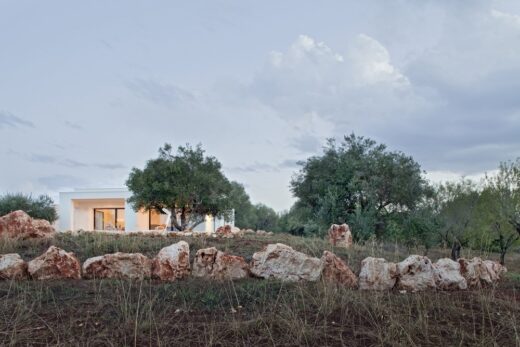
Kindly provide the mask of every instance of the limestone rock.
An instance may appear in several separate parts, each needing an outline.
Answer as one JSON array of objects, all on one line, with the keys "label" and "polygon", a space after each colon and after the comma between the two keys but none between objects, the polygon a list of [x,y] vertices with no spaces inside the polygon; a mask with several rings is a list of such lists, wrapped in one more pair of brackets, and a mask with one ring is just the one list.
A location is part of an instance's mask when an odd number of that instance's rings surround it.
[{"label": "limestone rock", "polygon": [[254,253],[251,265],[251,271],[253,275],[266,279],[271,278],[294,282],[302,280],[315,281],[319,279],[323,268],[323,264],[320,259],[308,256],[291,248],[284,244],[279,243],[267,245],[262,251]]},{"label": "limestone rock", "polygon": [[81,270],[80,263],[73,253],[64,250],[54,246],[51,246],[47,251],[38,257],[28,262],[28,273],[33,279],[42,280],[67,279],[81,279]]},{"label": "limestone rock", "polygon": [[227,238],[232,238],[236,236],[241,236],[243,235],[242,231],[238,228],[227,224],[228,225],[221,226],[216,230],[216,234],[219,236]]},{"label": "limestone rock", "polygon": [[214,247],[211,248],[201,249],[197,251],[193,265],[193,275],[196,277],[204,277],[219,280],[231,280],[249,277],[249,266],[243,257],[236,256],[225,253],[218,250]]},{"label": "limestone rock", "polygon": [[325,250],[321,259],[323,265],[322,278],[327,281],[341,285],[346,287],[353,288],[357,287],[358,283],[357,277],[343,260],[331,252]]},{"label": "limestone rock", "polygon": [[489,275],[489,277],[492,283],[496,283],[497,282],[501,279],[503,274],[507,272],[507,268],[499,263],[500,262],[489,260],[484,260],[483,263]]},{"label": "limestone rock", "polygon": [[411,255],[403,261],[397,264],[398,274],[398,280],[397,284],[399,289],[413,291],[413,292],[436,288],[433,265],[430,259],[425,256],[415,255]]},{"label": "limestone rock", "polygon": [[359,288],[363,290],[390,290],[395,286],[398,275],[397,265],[395,263],[389,262],[382,258],[378,258],[368,257],[361,261],[361,270],[359,276]]},{"label": "limestone rock", "polygon": [[351,248],[353,241],[352,234],[348,225],[346,224],[339,225],[335,224],[332,224],[328,231],[329,241],[333,246],[345,248]]},{"label": "limestone rock", "polygon": [[183,278],[188,276],[190,272],[189,253],[189,244],[183,240],[179,242],[171,245],[162,249],[152,261],[152,277],[158,279],[165,281],[172,281]]},{"label": "limestone rock", "polygon": [[0,255],[0,280],[23,279],[27,278],[27,265],[23,259],[17,253],[8,254]]},{"label": "limestone rock", "polygon": [[140,253],[124,253],[118,252],[113,254],[108,254],[87,259],[83,265],[83,274],[85,278],[108,278],[131,279],[140,279],[149,278],[151,274],[151,260],[142,254]]},{"label": "limestone rock", "polygon": [[460,271],[460,265],[459,263],[448,258],[443,258],[438,260],[434,265],[434,277],[437,288],[441,290],[463,290],[467,289],[467,281],[462,275]]},{"label": "limestone rock", "polygon": [[501,277],[501,275],[507,271],[506,268],[497,262],[488,260],[483,261],[480,257],[475,257],[469,260],[462,258],[458,259],[461,269],[461,274],[466,280],[469,287],[480,287],[484,285],[492,285],[497,283]]},{"label": "limestone rock", "polygon": [[19,210],[10,213],[0,218],[0,236],[12,238],[20,238],[24,239],[37,238],[45,238],[54,237],[55,231],[51,224],[45,220],[31,218],[28,214],[23,211]]}]

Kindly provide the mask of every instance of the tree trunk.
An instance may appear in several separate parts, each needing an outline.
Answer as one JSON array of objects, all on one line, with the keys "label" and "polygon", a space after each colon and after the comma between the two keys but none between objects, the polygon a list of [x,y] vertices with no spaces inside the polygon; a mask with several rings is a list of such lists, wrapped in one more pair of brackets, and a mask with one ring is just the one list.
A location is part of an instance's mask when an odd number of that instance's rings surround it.
[{"label": "tree trunk", "polygon": [[501,265],[505,265],[505,257],[507,250],[501,250],[500,257],[500,263]]},{"label": "tree trunk", "polygon": [[459,241],[454,241],[453,246],[452,244],[451,256],[452,260],[457,261],[460,257],[461,245]]},{"label": "tree trunk", "polygon": [[173,230],[176,229],[179,231],[182,231],[181,225],[178,224],[177,217],[176,208],[174,207],[172,208],[171,209],[171,231],[175,231]]}]

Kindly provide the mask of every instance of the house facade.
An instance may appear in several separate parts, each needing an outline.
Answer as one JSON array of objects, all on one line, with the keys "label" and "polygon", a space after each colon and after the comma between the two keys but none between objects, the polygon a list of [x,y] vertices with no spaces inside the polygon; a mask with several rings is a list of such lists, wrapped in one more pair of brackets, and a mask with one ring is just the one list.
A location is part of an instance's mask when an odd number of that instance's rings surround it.
[{"label": "house facade", "polygon": [[[68,192],[59,192],[59,219],[58,223],[60,231],[76,230],[116,231],[127,232],[161,230],[168,230],[171,223],[171,213],[163,214],[156,211],[147,211],[141,210],[136,212],[127,201],[131,194],[127,189],[78,189]],[[234,225],[234,210],[230,221],[226,221],[222,218],[215,218],[211,216],[205,216],[205,221],[194,228],[194,232],[213,232],[219,227],[226,224]]]}]

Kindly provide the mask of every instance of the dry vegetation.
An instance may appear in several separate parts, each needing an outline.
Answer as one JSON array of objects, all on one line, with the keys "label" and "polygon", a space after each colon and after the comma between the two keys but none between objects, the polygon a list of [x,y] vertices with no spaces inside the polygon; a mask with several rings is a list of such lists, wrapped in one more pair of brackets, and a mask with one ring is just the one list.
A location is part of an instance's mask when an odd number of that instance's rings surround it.
[{"label": "dry vegetation", "polygon": [[[287,284],[281,282],[250,279],[232,282],[211,282],[200,279],[190,279],[173,283],[162,283],[149,280],[138,282],[111,280],[37,282],[33,281],[15,282],[5,281],[0,283],[0,345],[185,345],[248,346],[253,345],[368,346],[467,346],[520,346],[520,254],[514,252],[508,259],[509,272],[505,281],[496,288],[458,292],[433,292],[401,294],[397,291],[379,293],[335,288],[320,282]],[[137,236],[85,235],[80,236],[59,235],[52,241],[0,241],[0,253],[17,252],[27,260],[41,254],[51,243],[74,253],[83,261],[88,257],[114,252],[140,252],[152,257],[163,247],[179,240],[175,238],[153,238]],[[282,242],[308,254],[321,256],[322,251],[331,248],[324,240],[279,234],[269,238],[254,235],[239,239],[207,239],[189,238],[192,256],[198,248],[213,246],[228,252],[249,258],[266,243]],[[332,250],[347,261],[354,271],[359,271],[360,260],[367,256],[374,255],[397,261],[408,255],[408,250],[394,245],[373,244],[348,250]],[[449,251],[439,249],[428,252],[432,260],[449,255]],[[468,251],[465,256],[482,255]],[[495,254],[481,256],[497,259]]]}]

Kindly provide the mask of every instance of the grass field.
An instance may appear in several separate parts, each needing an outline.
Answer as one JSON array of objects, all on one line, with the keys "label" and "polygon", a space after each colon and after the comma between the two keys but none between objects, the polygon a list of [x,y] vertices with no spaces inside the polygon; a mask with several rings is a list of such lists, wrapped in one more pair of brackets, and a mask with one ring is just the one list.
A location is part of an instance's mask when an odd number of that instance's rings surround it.
[{"label": "grass field", "polygon": [[[455,292],[431,292],[402,294],[396,291],[378,293],[336,288],[321,282],[289,284],[252,278],[233,282],[216,282],[192,278],[172,283],[165,283],[149,280],[138,282],[115,280],[90,280],[41,282],[33,281],[16,282],[0,281],[0,345],[54,345],[109,346],[133,345],[236,346],[266,345],[315,346],[520,346],[520,254],[514,253],[507,257],[509,271],[505,280],[496,288]],[[140,252],[152,257],[163,247],[182,238],[153,238],[138,236],[85,235],[75,236],[60,234],[53,241],[0,241],[0,253],[18,252],[26,261],[42,253],[52,244],[76,253],[81,262],[92,256],[115,252]],[[277,234],[269,238],[249,234],[242,239],[214,239],[184,238],[190,245],[192,257],[198,248],[215,246],[221,250],[250,259],[253,253],[269,243],[282,242],[310,255],[320,256],[323,250],[333,250],[324,240]],[[380,256],[393,261],[403,260],[408,254],[408,250],[394,245],[373,244],[348,250],[333,249],[335,253],[343,258],[355,272],[359,271],[360,260],[367,256]],[[432,260],[450,255],[448,250],[435,249],[427,253]],[[492,259],[499,259],[496,254],[481,254],[466,250],[464,256],[478,255]]]}]

